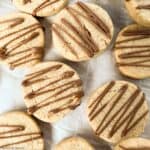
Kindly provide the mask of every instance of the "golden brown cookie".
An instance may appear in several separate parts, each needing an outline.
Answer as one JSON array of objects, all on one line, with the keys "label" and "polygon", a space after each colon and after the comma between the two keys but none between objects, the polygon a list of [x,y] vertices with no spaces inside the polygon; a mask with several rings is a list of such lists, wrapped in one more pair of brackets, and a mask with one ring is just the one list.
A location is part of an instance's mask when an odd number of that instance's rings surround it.
[{"label": "golden brown cookie", "polygon": [[114,52],[116,60],[117,66],[120,72],[125,75],[129,77],[137,79],[141,79],[150,77],[150,28],[145,28],[140,26],[136,24],[134,24],[126,27],[119,33],[115,46]]},{"label": "golden brown cookie", "polygon": [[114,150],[150,150],[150,139],[138,138],[130,138],[132,139],[127,139],[122,141],[116,146]]},{"label": "golden brown cookie", "polygon": [[58,143],[54,148],[54,150],[94,150],[93,146],[86,140],[84,138],[78,137],[71,137],[67,138]]},{"label": "golden brown cookie", "polygon": [[61,11],[56,17],[52,26],[52,31],[54,46],[58,52],[59,53],[64,57],[69,60],[78,62],[88,60],[97,55],[105,50],[112,40],[114,28],[111,19],[105,10],[100,7],[100,6],[90,3],[89,3],[78,2],[74,4],[69,6]]},{"label": "golden brown cookie", "polygon": [[3,150],[8,150],[6,149],[13,150],[21,149],[26,150],[36,150],[36,149],[40,150],[44,150],[44,144],[43,137],[41,133],[40,129],[36,123],[30,116],[23,112],[19,111],[14,111],[12,112],[5,113],[1,115],[0,116],[0,149]]},{"label": "golden brown cookie", "polygon": [[66,4],[69,1],[67,0],[13,0],[13,4],[20,10],[27,13],[32,14],[34,16],[41,16],[39,17],[49,16],[53,15],[60,11]]},{"label": "golden brown cookie", "polygon": [[149,112],[147,102],[146,102],[144,93],[135,85],[132,83],[125,81],[112,81],[105,84],[101,87],[99,88],[91,95],[90,100],[88,104],[88,116],[90,124],[97,136],[111,143],[116,144],[122,139],[130,137],[135,137],[139,135],[143,132],[144,128],[149,117]]},{"label": "golden brown cookie", "polygon": [[83,95],[82,82],[79,77],[75,70],[74,70],[70,67],[67,65],[60,62],[43,62],[45,63],[40,63],[33,67],[30,72],[31,73],[27,74],[22,84],[23,86],[25,98],[25,102],[28,109],[28,112],[36,117],[41,120],[48,122],[54,122],[62,118],[67,114],[73,110],[78,106],[79,106],[81,102],[81,98]]},{"label": "golden brown cookie", "polygon": [[124,0],[125,2],[126,7],[129,14],[137,23],[143,26],[150,27],[150,1],[148,0]]},{"label": "golden brown cookie", "polygon": [[12,13],[5,16],[0,17],[0,58],[1,62],[3,62],[9,65],[11,69],[13,69],[19,67],[28,67],[33,65],[37,63],[41,60],[43,55],[44,39],[44,34],[42,28],[40,24],[35,18],[30,15],[22,13]]}]

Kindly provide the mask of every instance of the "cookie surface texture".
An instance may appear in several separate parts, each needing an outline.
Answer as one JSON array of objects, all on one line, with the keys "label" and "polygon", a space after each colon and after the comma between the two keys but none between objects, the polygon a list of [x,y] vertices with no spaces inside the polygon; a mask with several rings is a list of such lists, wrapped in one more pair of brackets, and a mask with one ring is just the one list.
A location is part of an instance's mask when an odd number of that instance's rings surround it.
[{"label": "cookie surface texture", "polygon": [[87,110],[88,110],[88,114],[89,122],[93,130],[99,138],[101,138],[110,143],[115,144],[119,142],[121,140],[128,137],[135,137],[141,134],[143,131],[147,122],[149,116],[149,112],[147,103],[145,100],[145,96],[143,92],[135,85],[129,82],[125,81],[112,81],[105,84],[94,92],[90,98]]},{"label": "cookie surface texture", "polygon": [[32,66],[40,61],[41,61],[43,55],[44,43],[44,34],[42,28],[40,24],[35,18],[30,15],[22,13],[13,13],[5,16],[0,17],[0,60],[1,62],[6,64],[12,69],[19,67],[28,67]]},{"label": "cookie surface texture", "polygon": [[57,13],[63,8],[64,8],[68,1],[69,0],[13,0],[13,4],[20,10],[26,13],[28,13],[34,16],[44,17],[49,16],[51,16]]},{"label": "cookie surface texture", "polygon": [[35,66],[31,69],[31,71],[25,78],[22,84],[23,85],[24,93],[25,97],[24,97],[26,105],[28,108],[28,112],[36,117],[41,120],[48,122],[54,122],[62,118],[67,114],[73,110],[78,106],[79,106],[81,101],[81,97],[83,96],[82,82],[79,77],[75,70],[74,70],[66,64],[58,62],[43,62],[45,63],[40,63]]},{"label": "cookie surface texture", "polygon": [[114,52],[115,57],[117,65],[117,66],[119,70],[123,75],[136,79],[142,79],[150,77],[150,34],[150,29],[142,27],[136,24],[135,24],[125,27],[119,34],[115,45]]},{"label": "cookie surface texture", "polygon": [[125,0],[125,4],[128,12],[129,14],[132,18],[133,19],[139,24],[146,27],[150,27],[150,1],[148,0]]},{"label": "cookie surface texture", "polygon": [[38,149],[39,150],[44,150],[44,143],[42,135],[40,129],[34,120],[29,116],[26,113],[18,111],[14,111],[12,112],[5,113],[1,115],[0,116],[0,148],[1,150],[12,149],[19,149],[34,150]]},{"label": "cookie surface texture", "polygon": [[69,60],[77,62],[84,61],[88,60],[95,56],[96,56],[104,51],[110,43],[113,36],[113,24],[110,17],[109,16],[106,11],[99,6],[94,4],[88,3],[78,2],[72,5],[71,5],[64,9],[58,14],[54,20],[52,27],[52,35],[54,46],[59,54],[63,56],[65,58]]},{"label": "cookie surface texture", "polygon": [[88,143],[88,141],[83,138],[79,137],[71,137],[67,138],[63,140],[55,146],[54,150],[96,150],[90,145],[92,144]]}]

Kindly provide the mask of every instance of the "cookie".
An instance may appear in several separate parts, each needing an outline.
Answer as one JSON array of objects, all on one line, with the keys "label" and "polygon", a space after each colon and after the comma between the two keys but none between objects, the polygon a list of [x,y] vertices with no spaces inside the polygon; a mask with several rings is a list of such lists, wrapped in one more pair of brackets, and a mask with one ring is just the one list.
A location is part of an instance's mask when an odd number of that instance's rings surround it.
[{"label": "cookie", "polygon": [[54,150],[94,150],[93,146],[86,140],[84,138],[78,137],[71,137],[67,138],[63,140],[54,147]]},{"label": "cookie", "polygon": [[143,131],[149,116],[149,112],[147,103],[145,100],[145,96],[143,92],[135,85],[129,82],[125,81],[112,81],[105,84],[94,92],[90,98],[88,105],[88,114],[89,122],[94,131],[98,137],[103,139],[108,142],[115,144],[119,142],[122,139],[130,137],[135,137],[142,133]]},{"label": "cookie", "polygon": [[150,150],[150,140],[142,138],[130,138],[132,139],[127,139],[119,143],[115,148],[115,150]]},{"label": "cookie", "polygon": [[126,27],[119,33],[115,46],[114,55],[115,53],[115,58],[117,63],[117,67],[118,67],[120,72],[124,75],[135,79],[141,79],[150,77],[150,29],[142,27],[136,24],[134,24]]},{"label": "cookie", "polygon": [[43,55],[44,41],[44,34],[42,28],[40,24],[35,18],[30,15],[22,13],[12,13],[5,16],[0,17],[0,61],[5,63],[6,64],[12,69],[19,67],[28,67],[32,66],[37,63],[41,60]]},{"label": "cookie", "polygon": [[69,0],[13,0],[13,4],[20,10],[24,12],[28,13],[34,16],[44,17],[47,16],[51,16],[57,13],[63,8],[64,8],[68,1]]},{"label": "cookie", "polygon": [[29,116],[26,113],[18,111],[12,111],[14,112],[10,112],[0,115],[0,149],[3,150],[9,149],[12,150],[22,149],[27,150],[36,150],[36,149],[40,150],[44,150],[44,143],[42,135],[40,129],[34,120]]},{"label": "cookie", "polygon": [[39,119],[44,121],[47,122],[54,122],[62,118],[67,114],[73,110],[78,106],[79,106],[81,101],[80,100],[83,95],[82,82],[79,77],[75,70],[74,70],[70,67],[67,65],[60,62],[43,62],[45,63],[40,63],[35,66],[32,68],[30,73],[26,75],[25,79],[22,83],[24,91],[24,96],[25,102],[28,109],[28,113],[33,115]]},{"label": "cookie", "polygon": [[150,27],[150,1],[148,0],[125,0],[125,4],[128,12],[131,17],[139,24],[143,26]]},{"label": "cookie", "polygon": [[105,10],[98,6],[94,4],[88,3],[78,2],[74,4],[69,6],[61,11],[56,17],[53,22],[52,27],[52,34],[54,46],[57,50],[63,57],[72,61],[78,62],[88,60],[97,55],[105,50],[110,43],[112,39],[113,35],[113,30],[114,32],[113,25],[111,19]]}]

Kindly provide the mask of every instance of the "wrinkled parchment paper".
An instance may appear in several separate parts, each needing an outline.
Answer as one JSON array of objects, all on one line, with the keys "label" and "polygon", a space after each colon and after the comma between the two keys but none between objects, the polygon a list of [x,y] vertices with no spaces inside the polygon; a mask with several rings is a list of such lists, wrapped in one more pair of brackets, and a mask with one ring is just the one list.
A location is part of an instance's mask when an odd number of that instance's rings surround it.
[{"label": "wrinkled parchment paper", "polygon": [[[42,19],[39,19],[46,28],[46,45],[45,56],[44,60],[58,60],[66,63],[70,65],[77,70],[81,77],[84,83],[85,96],[82,100],[82,104],[74,111],[59,122],[52,124],[45,123],[38,121],[44,134],[46,147],[46,150],[51,150],[54,144],[55,144],[61,140],[66,137],[75,135],[79,135],[86,138],[95,146],[96,150],[111,150],[111,146],[96,137],[92,131],[92,130],[88,123],[86,112],[86,106],[90,93],[104,83],[110,80],[117,79],[122,79],[131,81],[135,83],[141,87],[145,91],[150,107],[150,79],[142,80],[132,80],[121,76],[116,68],[112,52],[114,42],[117,34],[122,28],[128,24],[133,23],[128,16],[125,9],[124,10],[123,0],[85,0],[100,5],[107,10],[111,17],[113,21],[115,28],[115,34],[114,39],[112,43],[109,47],[102,55],[87,62],[79,63],[74,63],[67,61],[55,53],[51,41],[51,36],[50,25],[53,18],[54,17]],[[28,70],[22,70],[18,69],[11,72],[6,66],[1,65],[0,68],[0,113],[7,112],[7,111],[19,109],[20,110],[25,109],[25,105],[23,99],[22,90],[20,85],[23,77]],[[13,5],[11,4],[11,0],[0,0],[0,16],[4,15],[11,12],[17,11]],[[144,137],[150,138],[150,121],[146,128],[144,133],[141,135]],[[75,0],[71,0],[70,3],[76,2]]]}]

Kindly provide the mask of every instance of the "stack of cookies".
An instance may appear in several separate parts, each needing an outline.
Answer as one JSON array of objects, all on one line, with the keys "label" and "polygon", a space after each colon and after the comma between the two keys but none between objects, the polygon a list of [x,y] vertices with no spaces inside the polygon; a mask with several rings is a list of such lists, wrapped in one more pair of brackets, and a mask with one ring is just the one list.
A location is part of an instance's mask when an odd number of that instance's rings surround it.
[{"label": "stack of cookies", "polygon": [[[111,19],[108,13],[102,8],[95,4],[79,1],[71,5],[67,6],[68,0],[12,0],[12,3],[22,12],[14,13],[0,17],[0,61],[12,69],[28,68],[28,72],[24,77],[22,84],[24,96],[24,101],[27,108],[27,112],[17,111],[13,111],[0,115],[0,149],[5,150],[5,149],[44,150],[44,139],[40,129],[32,116],[42,121],[49,123],[53,123],[62,119],[81,104],[81,99],[84,95],[83,84],[77,72],[68,65],[58,61],[42,61],[44,56],[45,38],[45,33],[42,24],[38,21],[38,17],[44,17],[51,16],[57,13],[53,20],[51,29],[52,33],[52,41],[57,53],[66,59],[75,63],[84,61],[88,61],[97,57],[105,51],[112,41],[114,33],[114,27]],[[113,146],[114,150],[150,150],[150,140],[138,137],[144,130],[149,118],[149,110],[145,95],[141,89],[136,85],[127,81],[115,80],[117,81],[109,81],[97,89],[91,95],[87,104],[87,115],[89,119],[89,124],[97,137],[104,140]],[[118,35],[114,48],[114,55],[117,66],[122,75],[135,79],[142,79],[150,77],[150,0],[124,0],[129,15],[134,19],[136,23],[125,27]],[[54,146],[54,150],[94,150],[95,148],[84,138],[76,136],[72,136],[63,140]]]}]

